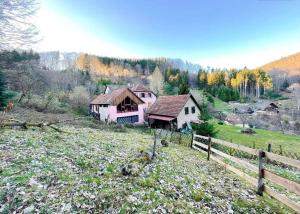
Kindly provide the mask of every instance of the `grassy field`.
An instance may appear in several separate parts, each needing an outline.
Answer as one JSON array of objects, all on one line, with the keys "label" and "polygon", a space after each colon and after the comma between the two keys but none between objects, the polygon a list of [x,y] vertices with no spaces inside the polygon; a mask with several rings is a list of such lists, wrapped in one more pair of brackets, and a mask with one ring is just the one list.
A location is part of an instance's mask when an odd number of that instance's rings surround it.
[{"label": "grassy field", "polygon": [[271,143],[273,150],[279,151],[281,144],[283,152],[291,152],[295,153],[300,154],[300,136],[294,135],[290,135],[282,134],[281,132],[265,130],[261,129],[254,129],[256,133],[252,135],[242,134],[241,131],[242,128],[240,127],[229,125],[222,125],[216,124],[217,128],[219,131],[217,138],[222,139],[228,141],[232,140],[232,143],[241,144],[252,148],[255,141],[255,148],[267,149],[268,143]]},{"label": "grassy field", "polygon": [[60,133],[53,130],[37,128],[26,130],[1,129],[0,139],[0,213],[116,213],[234,213],[292,213],[286,207],[266,196],[262,197],[257,196],[254,189],[216,163],[206,161],[206,155],[181,145],[171,144],[167,147],[158,147],[158,156],[152,163],[146,166],[139,176],[124,176],[120,173],[123,165],[127,163],[143,150],[153,144],[153,136],[135,129],[109,130],[101,130],[92,128],[65,126],[60,127],[64,132]]},{"label": "grassy field", "polygon": [[232,112],[232,108],[228,105],[229,104],[225,102],[219,99],[220,98],[213,97],[214,101],[214,108],[219,111],[224,112]]}]

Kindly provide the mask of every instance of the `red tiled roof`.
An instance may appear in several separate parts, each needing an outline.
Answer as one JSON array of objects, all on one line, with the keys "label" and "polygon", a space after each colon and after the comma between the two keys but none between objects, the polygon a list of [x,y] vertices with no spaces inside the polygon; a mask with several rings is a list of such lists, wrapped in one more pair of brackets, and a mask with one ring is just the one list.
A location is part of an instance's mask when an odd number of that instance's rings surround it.
[{"label": "red tiled roof", "polygon": [[153,92],[147,88],[143,85],[141,84],[139,84],[135,86],[132,88],[132,91],[137,92]]},{"label": "red tiled roof", "polygon": [[191,96],[192,95],[179,95],[175,96],[160,96],[157,100],[150,108],[148,111],[149,115],[153,114],[154,115],[160,115],[172,117],[177,117],[182,109],[185,105],[188,100]]},{"label": "red tiled roof", "polygon": [[127,88],[121,88],[113,91],[109,94],[102,94],[98,95],[95,99],[92,100],[90,104],[111,104],[115,99],[116,98],[123,93],[126,89]]},{"label": "red tiled roof", "polygon": [[138,105],[144,103],[140,98],[135,95],[130,89],[126,88],[119,88],[121,89],[117,89],[108,94],[101,94],[99,95],[90,102],[90,104],[106,104],[111,105],[115,104],[116,100],[123,97],[120,96],[131,96],[131,98],[135,99]]}]

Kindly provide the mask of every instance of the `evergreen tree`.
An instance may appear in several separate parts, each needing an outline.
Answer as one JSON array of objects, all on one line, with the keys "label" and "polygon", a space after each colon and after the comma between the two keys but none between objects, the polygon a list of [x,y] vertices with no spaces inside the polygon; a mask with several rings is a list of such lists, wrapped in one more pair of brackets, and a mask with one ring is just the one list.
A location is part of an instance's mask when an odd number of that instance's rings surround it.
[{"label": "evergreen tree", "polygon": [[173,86],[167,82],[166,82],[164,86],[164,93],[168,95],[175,95],[176,94],[174,86]]},{"label": "evergreen tree", "polygon": [[179,92],[177,92],[181,95],[184,94],[188,94],[189,92],[188,76],[188,71],[180,75],[181,77],[179,81],[180,81],[179,90]]},{"label": "evergreen tree", "polygon": [[205,121],[199,124],[192,124],[193,131],[194,129],[196,133],[196,134],[204,136],[215,137],[218,132],[218,131],[214,125],[214,124],[209,122],[209,120],[211,117],[208,111],[207,107],[208,106],[203,103],[201,107],[200,105],[200,111],[199,120],[203,121]]},{"label": "evergreen tree", "polygon": [[204,89],[206,88],[208,83],[207,82],[207,72],[201,69],[200,69],[198,73],[198,82],[200,89]]},{"label": "evergreen tree", "polygon": [[179,92],[177,92],[181,95],[190,93],[189,92],[189,87],[187,83],[181,83],[179,87]]},{"label": "evergreen tree", "polygon": [[7,91],[6,82],[5,78],[5,74],[0,70],[0,110],[3,110],[7,105],[9,97],[8,98]]}]

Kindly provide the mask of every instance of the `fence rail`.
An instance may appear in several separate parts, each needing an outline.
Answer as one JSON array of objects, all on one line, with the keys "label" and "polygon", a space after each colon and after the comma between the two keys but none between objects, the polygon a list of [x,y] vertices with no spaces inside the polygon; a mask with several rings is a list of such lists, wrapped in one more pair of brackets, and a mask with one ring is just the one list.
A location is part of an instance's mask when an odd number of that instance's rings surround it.
[{"label": "fence rail", "polygon": [[[265,168],[265,164],[266,160],[279,162],[293,167],[299,169],[300,169],[300,161],[286,157],[270,152],[255,149],[221,140],[198,135],[193,135],[192,148],[202,152],[207,152],[208,160],[213,160],[224,166],[229,170],[235,173],[246,180],[253,185],[257,187],[257,193],[262,195],[263,191],[276,199],[280,201],[298,213],[300,213],[300,204],[297,203],[286,197],[282,195],[276,191],[265,185],[264,180],[265,179],[280,186],[285,188],[289,191],[296,194],[296,195],[300,195],[300,184],[282,177]],[[225,153],[216,148],[213,148],[212,145],[220,145],[246,153],[250,154],[258,159],[258,166],[253,165],[247,161],[231,155]],[[255,178],[221,160],[219,157],[229,160],[243,167],[252,172],[256,172],[258,176]]]},{"label": "fence rail", "polygon": [[191,133],[184,133],[172,131],[167,130],[163,129],[156,129],[155,132],[157,137],[174,143],[183,145],[187,146],[191,146],[191,143],[193,139],[193,134]]}]

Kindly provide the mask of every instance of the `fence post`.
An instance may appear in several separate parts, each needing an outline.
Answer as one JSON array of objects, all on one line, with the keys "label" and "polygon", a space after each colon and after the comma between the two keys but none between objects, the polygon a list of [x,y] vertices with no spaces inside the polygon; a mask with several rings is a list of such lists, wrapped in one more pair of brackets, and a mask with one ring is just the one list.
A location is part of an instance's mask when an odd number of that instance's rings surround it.
[{"label": "fence post", "polygon": [[259,170],[258,175],[258,183],[257,194],[261,196],[263,195],[264,187],[264,168],[263,163],[265,155],[265,152],[261,150],[260,150],[258,154],[258,166]]},{"label": "fence post", "polygon": [[179,136],[179,144],[181,144],[181,140],[182,134],[180,131]]},{"label": "fence post", "polygon": [[[267,151],[270,152],[272,151],[271,147],[272,149],[272,146],[270,142],[268,145]],[[266,160],[269,165],[270,161],[270,160],[268,159]]]},{"label": "fence post", "polygon": [[268,145],[268,152],[271,152],[271,148],[272,146],[270,142]]},{"label": "fence post", "polygon": [[208,140],[208,153],[207,160],[209,161],[210,160],[211,148],[211,137],[209,137]]},{"label": "fence post", "polygon": [[282,146],[280,144],[280,155],[284,154],[283,153]]},{"label": "fence post", "polygon": [[193,146],[194,134],[192,131],[191,144],[191,149]]},{"label": "fence post", "polygon": [[156,139],[157,141],[156,136],[156,130],[154,133],[154,141],[153,150],[152,159],[154,159],[156,155],[156,142],[157,144]]}]

